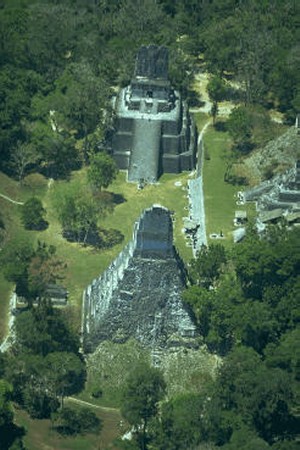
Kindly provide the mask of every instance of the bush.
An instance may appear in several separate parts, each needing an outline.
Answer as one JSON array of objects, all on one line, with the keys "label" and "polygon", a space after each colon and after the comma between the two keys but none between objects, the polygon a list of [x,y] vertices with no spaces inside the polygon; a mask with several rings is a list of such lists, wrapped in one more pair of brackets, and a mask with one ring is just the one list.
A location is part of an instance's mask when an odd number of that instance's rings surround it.
[{"label": "bush", "polygon": [[23,224],[26,229],[31,230],[43,230],[47,228],[48,224],[44,219],[44,215],[46,211],[43,206],[41,201],[37,197],[33,197],[26,201],[22,208],[21,215],[21,219]]},{"label": "bush", "polygon": [[42,174],[36,173],[32,173],[25,177],[23,181],[23,185],[34,191],[43,189],[47,187],[47,180]]},{"label": "bush", "polygon": [[88,408],[78,408],[67,406],[62,409],[56,413],[52,414],[52,419],[55,425],[55,428],[57,432],[63,435],[71,435],[91,433],[96,433],[100,432],[101,424],[100,420],[94,412]]},{"label": "bush", "polygon": [[98,388],[94,388],[96,389],[93,389],[92,394],[91,392],[92,397],[97,399],[102,397],[103,396],[103,392],[102,389]]}]

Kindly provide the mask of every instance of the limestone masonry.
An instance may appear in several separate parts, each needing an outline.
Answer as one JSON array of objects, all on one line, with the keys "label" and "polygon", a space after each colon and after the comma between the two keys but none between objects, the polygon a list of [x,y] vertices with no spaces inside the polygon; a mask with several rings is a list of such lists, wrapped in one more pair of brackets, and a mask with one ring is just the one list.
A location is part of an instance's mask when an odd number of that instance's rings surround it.
[{"label": "limestone masonry", "polygon": [[116,130],[112,139],[112,155],[120,169],[128,170],[128,182],[146,182],[151,183],[155,182],[163,172],[176,173],[195,168],[196,140],[196,128],[189,114],[186,103],[182,102],[181,95],[171,87],[168,77],[168,49],[151,45],[147,47],[141,47],[137,56],[134,76],[130,85],[120,91],[118,95],[114,100],[114,107],[116,115]]},{"label": "limestone masonry", "polygon": [[172,221],[170,212],[166,209],[155,204],[152,208],[145,210],[135,227],[133,239],[106,271],[85,290],[83,300],[83,318],[82,322],[83,346],[85,351],[93,351],[102,340],[110,340],[121,343],[132,337],[154,352],[167,347],[180,345],[193,346],[196,329],[190,311],[181,299],[181,293],[185,286],[185,275],[182,263],[173,245]]}]

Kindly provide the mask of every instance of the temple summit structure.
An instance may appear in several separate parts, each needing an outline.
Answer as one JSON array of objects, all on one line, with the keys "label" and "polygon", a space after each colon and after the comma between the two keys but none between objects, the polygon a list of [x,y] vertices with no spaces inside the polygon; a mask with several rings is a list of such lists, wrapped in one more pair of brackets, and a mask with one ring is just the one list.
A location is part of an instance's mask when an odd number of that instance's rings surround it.
[{"label": "temple summit structure", "polygon": [[195,167],[196,155],[196,128],[189,114],[187,104],[182,101],[180,93],[173,89],[168,78],[168,48],[151,45],[141,47],[138,53],[135,66],[135,73],[130,85],[122,89],[114,99],[114,108],[116,116],[115,131],[112,140],[112,155],[120,169],[128,170],[128,182],[155,183],[163,172],[178,173],[182,171],[191,170]]}]

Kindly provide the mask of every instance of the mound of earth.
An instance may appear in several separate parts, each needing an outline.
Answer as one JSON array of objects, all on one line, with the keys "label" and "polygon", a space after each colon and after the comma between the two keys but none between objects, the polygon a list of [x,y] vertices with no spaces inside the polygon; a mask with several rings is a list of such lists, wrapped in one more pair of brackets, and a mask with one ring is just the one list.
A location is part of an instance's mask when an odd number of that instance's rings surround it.
[{"label": "mound of earth", "polygon": [[273,176],[283,172],[289,168],[293,167],[295,163],[300,157],[300,149],[299,142],[300,138],[295,127],[291,127],[289,130],[279,137],[271,141],[263,148],[258,149],[252,153],[249,157],[244,160],[243,165],[243,170],[251,185],[257,184],[264,180],[271,178]]}]

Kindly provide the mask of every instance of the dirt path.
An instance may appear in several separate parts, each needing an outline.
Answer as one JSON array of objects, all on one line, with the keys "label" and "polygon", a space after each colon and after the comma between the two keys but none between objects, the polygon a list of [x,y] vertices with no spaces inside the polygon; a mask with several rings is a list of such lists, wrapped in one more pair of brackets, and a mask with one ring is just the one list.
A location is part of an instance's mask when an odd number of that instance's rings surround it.
[{"label": "dirt path", "polygon": [[98,405],[73,397],[66,397],[66,400],[75,403],[85,406],[91,407],[104,411],[117,412],[121,411],[118,408],[108,407]]},{"label": "dirt path", "polygon": [[16,201],[5,195],[0,193],[0,197],[1,197],[10,202],[14,204],[20,205],[24,205],[24,202],[20,202]]},{"label": "dirt path", "polygon": [[205,132],[208,127],[212,122],[212,121],[210,118],[205,124],[201,130],[198,137],[198,145],[200,145],[203,138],[203,136]]},{"label": "dirt path", "polygon": [[[195,80],[194,87],[196,91],[200,94],[200,100],[205,103],[201,107],[197,108],[190,108],[190,112],[201,112],[209,114],[211,110],[212,106],[212,102],[210,101],[209,96],[207,90],[207,85],[209,81],[210,74],[206,72],[200,72],[195,75]],[[233,103],[228,101],[218,102],[218,116],[227,117],[236,105]]]}]

